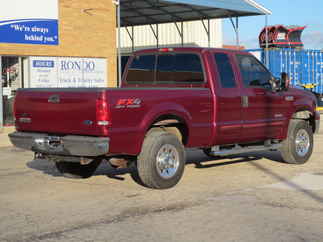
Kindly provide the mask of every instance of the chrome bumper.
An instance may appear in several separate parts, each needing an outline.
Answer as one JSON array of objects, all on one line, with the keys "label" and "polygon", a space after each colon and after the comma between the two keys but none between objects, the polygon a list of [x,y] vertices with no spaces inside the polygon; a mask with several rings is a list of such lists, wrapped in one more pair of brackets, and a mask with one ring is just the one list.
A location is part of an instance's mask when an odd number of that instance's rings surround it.
[{"label": "chrome bumper", "polygon": [[107,154],[109,151],[109,145],[110,139],[106,137],[99,137],[79,136],[75,135],[59,136],[51,136],[47,134],[37,133],[19,132],[15,132],[8,135],[13,145],[19,148],[29,150],[40,153],[51,155],[75,156],[94,157]]}]

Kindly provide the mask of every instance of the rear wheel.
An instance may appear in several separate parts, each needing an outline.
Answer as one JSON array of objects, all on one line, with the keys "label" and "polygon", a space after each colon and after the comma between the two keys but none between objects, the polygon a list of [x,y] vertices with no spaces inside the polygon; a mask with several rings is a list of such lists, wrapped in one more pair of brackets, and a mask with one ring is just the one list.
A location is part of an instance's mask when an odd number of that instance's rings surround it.
[{"label": "rear wheel", "polygon": [[283,159],[286,163],[297,164],[303,164],[308,161],[312,153],[313,149],[313,133],[312,129],[309,125],[305,120],[298,120],[294,119],[296,120],[291,120],[289,126],[288,131],[288,135],[287,139],[283,141],[281,150],[281,154]]},{"label": "rear wheel", "polygon": [[92,163],[86,165],[82,165],[79,163],[65,162],[67,161],[56,162],[55,164],[58,171],[61,172],[64,177],[73,178],[87,178],[91,177],[101,162],[101,159],[95,159],[95,160],[91,162]]},{"label": "rear wheel", "polygon": [[141,181],[144,185],[151,188],[160,189],[165,189],[170,188],[174,186],[178,183],[182,176],[184,171],[185,163],[185,152],[183,144],[179,140],[175,135],[167,132],[159,131],[154,132],[150,132],[145,139],[143,144],[141,153],[138,157],[137,164],[138,174]]}]

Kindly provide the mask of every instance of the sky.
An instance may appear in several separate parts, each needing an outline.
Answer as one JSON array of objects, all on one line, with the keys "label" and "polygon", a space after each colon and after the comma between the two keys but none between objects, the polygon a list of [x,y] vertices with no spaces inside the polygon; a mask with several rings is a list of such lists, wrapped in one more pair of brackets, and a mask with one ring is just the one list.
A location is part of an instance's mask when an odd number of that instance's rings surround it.
[{"label": "sky", "polygon": [[[294,25],[307,26],[302,35],[302,41],[303,39],[305,49],[323,49],[323,0],[254,0],[272,12],[268,19],[268,25],[275,25],[279,24],[286,25]],[[265,25],[265,16],[253,16],[251,17],[243,17],[239,18],[239,27],[240,43],[247,48],[259,48],[258,38],[259,34]],[[223,38],[224,44],[236,44],[235,35],[231,23],[229,19],[224,19],[223,22]]]}]

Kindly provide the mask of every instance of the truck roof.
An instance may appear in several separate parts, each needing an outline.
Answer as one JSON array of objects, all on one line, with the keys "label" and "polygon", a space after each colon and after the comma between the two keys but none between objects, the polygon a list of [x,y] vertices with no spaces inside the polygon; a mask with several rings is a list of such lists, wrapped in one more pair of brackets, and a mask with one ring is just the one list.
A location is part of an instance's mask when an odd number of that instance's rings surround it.
[{"label": "truck roof", "polygon": [[219,48],[215,48],[197,47],[165,47],[161,48],[155,48],[145,49],[133,52],[135,53],[133,54],[157,53],[155,52],[194,52],[201,53],[207,51],[216,50],[229,53],[229,52],[232,53],[232,52],[237,53],[246,53],[246,52],[238,50],[229,49]]}]

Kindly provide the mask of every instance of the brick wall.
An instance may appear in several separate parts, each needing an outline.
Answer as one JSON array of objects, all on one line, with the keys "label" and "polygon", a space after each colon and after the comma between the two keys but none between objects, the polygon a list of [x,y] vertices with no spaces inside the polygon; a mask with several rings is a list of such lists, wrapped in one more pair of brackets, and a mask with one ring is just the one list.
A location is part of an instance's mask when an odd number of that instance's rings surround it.
[{"label": "brick wall", "polygon": [[76,0],[59,0],[59,46],[12,44],[8,44],[0,43],[0,55],[35,56],[61,56],[84,57],[107,58],[108,68],[108,86],[112,87],[116,85],[116,59],[116,23],[115,8],[111,0],[88,0],[84,1]]}]

